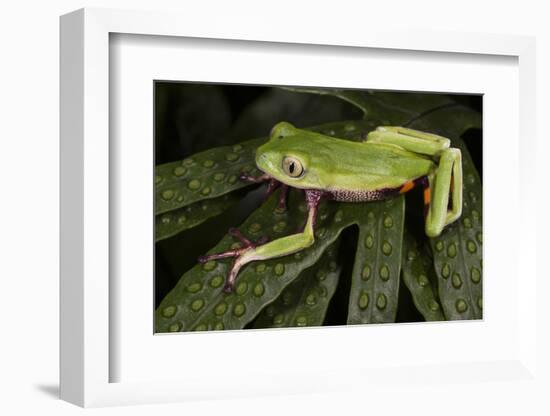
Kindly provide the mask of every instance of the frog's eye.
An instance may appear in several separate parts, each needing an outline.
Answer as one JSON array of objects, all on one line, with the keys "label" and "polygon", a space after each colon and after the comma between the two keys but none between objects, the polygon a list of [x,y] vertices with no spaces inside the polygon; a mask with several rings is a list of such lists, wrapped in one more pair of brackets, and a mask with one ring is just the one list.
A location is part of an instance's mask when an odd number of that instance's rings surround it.
[{"label": "frog's eye", "polygon": [[289,176],[294,178],[298,177],[302,175],[304,170],[301,162],[297,159],[293,157],[288,156],[283,159],[282,166],[284,172]]}]

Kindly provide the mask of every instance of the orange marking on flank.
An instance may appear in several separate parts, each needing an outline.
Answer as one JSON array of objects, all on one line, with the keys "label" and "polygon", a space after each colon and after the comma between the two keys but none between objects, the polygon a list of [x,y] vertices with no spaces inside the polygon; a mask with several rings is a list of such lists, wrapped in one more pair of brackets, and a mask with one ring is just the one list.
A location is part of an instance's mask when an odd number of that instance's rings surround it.
[{"label": "orange marking on flank", "polygon": [[424,190],[424,204],[426,205],[430,204],[431,199],[431,195],[429,187]]},{"label": "orange marking on flank", "polygon": [[405,193],[411,190],[414,186],[414,181],[408,181],[400,188],[399,192],[401,193]]}]

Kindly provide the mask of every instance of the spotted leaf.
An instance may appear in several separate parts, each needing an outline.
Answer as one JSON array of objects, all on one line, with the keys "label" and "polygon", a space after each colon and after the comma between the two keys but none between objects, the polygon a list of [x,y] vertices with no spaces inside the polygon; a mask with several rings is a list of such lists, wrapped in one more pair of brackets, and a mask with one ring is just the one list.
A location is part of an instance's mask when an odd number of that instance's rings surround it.
[{"label": "spotted leaf", "polygon": [[449,320],[468,319],[481,319],[483,315],[482,294],[482,189],[479,175],[474,165],[468,150],[459,136],[468,128],[479,128],[481,124],[481,119],[478,113],[461,107],[456,107],[435,112],[414,123],[412,128],[426,128],[430,126],[432,130],[451,139],[453,147],[459,148],[462,153],[463,175],[463,209],[461,217],[454,223],[445,229],[443,233],[437,238],[431,239],[431,244],[434,255],[434,264],[438,279],[439,294],[445,315]]},{"label": "spotted leaf", "polygon": [[252,327],[256,328],[296,327],[305,326],[322,326],[329,303],[336,289],[341,269],[337,262],[338,241],[326,250],[325,254],[316,264],[302,272],[296,280],[287,286],[280,296],[263,310],[255,320]]},{"label": "spotted leaf", "polygon": [[389,200],[366,204],[363,208],[366,214],[366,220],[361,221],[353,271],[348,313],[348,324],[394,322],[396,317],[399,286],[404,215],[404,195]]},{"label": "spotted leaf", "polygon": [[[249,322],[268,304],[274,301],[286,286],[296,279],[301,272],[319,261],[327,247],[333,243],[344,229],[352,225],[363,226],[369,224],[368,212],[362,204],[324,201],[320,204],[315,236],[315,243],[310,247],[295,254],[273,259],[263,262],[254,262],[241,269],[233,293],[227,294],[222,291],[223,282],[229,271],[231,260],[222,260],[195,266],[181,277],[175,288],[166,296],[157,310],[156,328],[158,332],[177,331],[186,331],[200,329],[241,329]],[[265,204],[254,212],[239,228],[246,237],[253,240],[266,236],[271,240],[297,232],[304,226],[307,209],[301,191],[292,191],[288,203],[288,210],[282,211],[276,208],[277,196],[273,195]],[[228,235],[209,252],[215,253],[226,251],[237,243]],[[393,215],[399,226],[398,212],[402,212],[402,201],[387,207],[387,211]],[[174,314],[164,314],[166,307],[170,311],[175,310]],[[395,251],[400,253],[400,246],[395,242]],[[399,266],[400,258],[396,257],[395,260]]]},{"label": "spotted leaf", "polygon": [[202,200],[215,198],[249,185],[249,183],[239,180],[240,173],[246,172],[252,175],[258,174],[254,160],[256,148],[265,141],[263,137],[238,144],[211,149],[196,154],[181,161],[173,162],[157,166],[155,180],[156,205],[155,210],[156,214],[160,214],[187,206]]},{"label": "spotted leaf", "polygon": [[168,238],[181,232],[199,225],[210,218],[218,215],[238,203],[241,196],[235,193],[223,195],[213,199],[198,201],[194,203],[156,216],[155,221],[155,233],[156,241],[160,241],[164,239]]},{"label": "spotted leaf", "polygon": [[426,246],[420,245],[414,236],[409,231],[405,230],[403,246],[402,267],[402,273],[403,281],[411,293],[414,304],[418,310],[427,321],[440,321],[445,319],[439,299],[437,289],[437,276],[435,273],[431,256],[427,252]]}]

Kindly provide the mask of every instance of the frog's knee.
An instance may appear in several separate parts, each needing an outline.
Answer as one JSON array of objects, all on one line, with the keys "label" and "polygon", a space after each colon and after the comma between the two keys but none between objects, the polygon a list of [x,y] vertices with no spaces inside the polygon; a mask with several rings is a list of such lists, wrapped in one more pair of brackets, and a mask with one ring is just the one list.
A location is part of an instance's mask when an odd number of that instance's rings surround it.
[{"label": "frog's knee", "polygon": [[443,229],[443,227],[436,224],[430,223],[426,223],[425,230],[426,235],[431,238],[433,238],[438,237],[441,233]]}]

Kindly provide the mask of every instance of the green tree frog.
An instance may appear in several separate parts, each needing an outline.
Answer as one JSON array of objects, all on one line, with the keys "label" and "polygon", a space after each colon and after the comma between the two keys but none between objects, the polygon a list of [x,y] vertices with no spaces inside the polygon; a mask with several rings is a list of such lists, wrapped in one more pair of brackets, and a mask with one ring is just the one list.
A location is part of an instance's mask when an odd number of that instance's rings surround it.
[{"label": "green tree frog", "polygon": [[231,229],[230,234],[241,241],[242,248],[200,257],[199,261],[203,263],[210,260],[231,257],[235,258],[224,287],[225,292],[231,292],[240,269],[247,263],[289,255],[305,249],[314,243],[314,231],[318,205],[322,199],[350,202],[366,202],[390,198],[410,190],[420,183],[424,188],[425,220],[425,233],[430,237],[438,236],[445,226],[460,218],[462,208],[462,170],[460,149],[450,148],[450,140],[437,135],[401,127],[382,126],[369,133],[364,142],[353,142],[297,128],[286,122],[280,122],[273,127],[268,141],[256,150],[256,165],[264,173],[257,178],[242,174],[241,179],[254,182],[268,181],[268,194],[281,187],[279,204],[283,206],[286,202],[286,192],[289,187],[303,189],[308,209],[307,221],[303,231],[268,242],[265,238],[254,242],[247,239],[237,229]]}]

